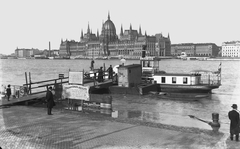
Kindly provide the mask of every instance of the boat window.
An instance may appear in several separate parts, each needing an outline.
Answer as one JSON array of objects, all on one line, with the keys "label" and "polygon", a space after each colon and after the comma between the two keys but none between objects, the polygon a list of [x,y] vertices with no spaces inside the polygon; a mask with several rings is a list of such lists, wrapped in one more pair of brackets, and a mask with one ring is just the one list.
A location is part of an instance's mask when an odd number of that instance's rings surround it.
[{"label": "boat window", "polygon": [[161,77],[161,82],[164,83],[165,83],[165,77]]},{"label": "boat window", "polygon": [[187,84],[187,77],[183,77],[183,84]]},{"label": "boat window", "polygon": [[176,77],[172,77],[172,83],[176,83]]}]

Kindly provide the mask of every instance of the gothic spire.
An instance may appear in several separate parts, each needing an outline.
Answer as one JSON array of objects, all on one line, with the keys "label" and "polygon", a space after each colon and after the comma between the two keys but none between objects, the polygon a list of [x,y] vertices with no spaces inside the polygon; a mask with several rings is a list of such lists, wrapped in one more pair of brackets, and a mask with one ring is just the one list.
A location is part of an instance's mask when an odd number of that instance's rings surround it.
[{"label": "gothic spire", "polygon": [[146,30],[145,32],[145,36],[147,36]]},{"label": "gothic spire", "polygon": [[97,37],[99,40],[99,32],[97,28]]},{"label": "gothic spire", "polygon": [[141,24],[139,27],[139,36],[142,36],[141,28]]},{"label": "gothic spire", "polygon": [[130,31],[132,31],[132,25],[130,23]]},{"label": "gothic spire", "polygon": [[170,36],[168,32],[168,39],[170,39]]},{"label": "gothic spire", "polygon": [[81,38],[79,39],[83,39],[83,30],[81,30]]},{"label": "gothic spire", "polygon": [[110,20],[110,14],[108,10],[108,20]]},{"label": "gothic spire", "polygon": [[124,35],[123,34],[123,29],[121,24],[121,29],[120,36]]},{"label": "gothic spire", "polygon": [[87,33],[90,33],[89,23],[88,21],[88,26]]}]

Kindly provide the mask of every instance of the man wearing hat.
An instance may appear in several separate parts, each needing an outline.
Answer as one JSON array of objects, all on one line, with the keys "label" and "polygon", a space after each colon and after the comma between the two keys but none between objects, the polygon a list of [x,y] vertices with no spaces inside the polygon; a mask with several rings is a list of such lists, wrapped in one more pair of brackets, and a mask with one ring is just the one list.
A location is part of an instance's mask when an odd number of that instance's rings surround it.
[{"label": "man wearing hat", "polygon": [[230,139],[233,140],[233,136],[235,135],[236,137],[236,141],[239,141],[239,123],[240,125],[239,120],[239,113],[237,109],[237,105],[235,104],[234,103],[231,107],[234,109],[232,110],[228,113],[228,116],[230,120]]},{"label": "man wearing hat", "polygon": [[52,115],[52,109],[54,105],[55,107],[55,103],[53,98],[52,87],[50,86],[47,91],[46,96],[47,106],[48,110],[47,114],[48,112],[48,115]]}]

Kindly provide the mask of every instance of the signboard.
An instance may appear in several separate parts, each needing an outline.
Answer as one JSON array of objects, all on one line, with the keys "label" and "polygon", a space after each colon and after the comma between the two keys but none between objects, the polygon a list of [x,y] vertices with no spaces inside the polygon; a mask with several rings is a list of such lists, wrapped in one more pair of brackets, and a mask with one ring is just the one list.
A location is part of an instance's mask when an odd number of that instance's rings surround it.
[{"label": "signboard", "polygon": [[69,84],[78,84],[83,85],[83,72],[82,71],[80,72],[69,72]]},{"label": "signboard", "polygon": [[59,74],[59,79],[63,79],[64,78],[64,74]]},{"label": "signboard", "polygon": [[90,97],[89,99],[89,86],[75,85],[63,85],[63,94],[62,96],[63,98],[76,99],[82,100],[89,101]]}]

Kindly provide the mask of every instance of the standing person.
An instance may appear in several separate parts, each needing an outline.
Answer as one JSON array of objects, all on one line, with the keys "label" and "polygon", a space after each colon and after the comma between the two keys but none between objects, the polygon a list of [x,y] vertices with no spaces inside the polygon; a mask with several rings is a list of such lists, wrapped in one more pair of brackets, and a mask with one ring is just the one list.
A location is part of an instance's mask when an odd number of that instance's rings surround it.
[{"label": "standing person", "polygon": [[103,67],[100,67],[99,71],[98,72],[98,82],[103,82]]},{"label": "standing person", "polygon": [[233,140],[233,136],[235,135],[236,139],[236,141],[239,141],[239,112],[237,110],[237,105],[235,104],[232,105],[233,110],[231,110],[228,114],[228,116],[230,120],[230,139]]},{"label": "standing person", "polygon": [[92,58],[90,69],[93,70],[94,68],[94,60]]},{"label": "standing person", "polygon": [[48,115],[52,115],[52,109],[54,105],[55,107],[55,103],[53,98],[52,87],[49,87],[46,94],[47,105],[48,111]]},{"label": "standing person", "polygon": [[10,101],[9,98],[10,100],[11,92],[11,88],[10,84],[9,84],[6,90],[7,100]]},{"label": "standing person", "polygon": [[112,79],[113,77],[113,69],[111,64],[110,66],[107,70],[108,72],[108,79]]}]

